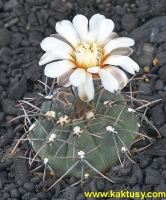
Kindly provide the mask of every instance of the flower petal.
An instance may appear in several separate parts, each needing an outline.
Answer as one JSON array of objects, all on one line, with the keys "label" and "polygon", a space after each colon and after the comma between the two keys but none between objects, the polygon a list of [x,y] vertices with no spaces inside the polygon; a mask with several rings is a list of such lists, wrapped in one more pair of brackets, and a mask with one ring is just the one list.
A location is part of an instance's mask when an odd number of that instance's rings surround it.
[{"label": "flower petal", "polygon": [[77,14],[79,15],[76,15],[73,19],[73,25],[77,32],[81,40],[81,41],[85,41],[87,40],[88,30],[88,19],[83,15]]},{"label": "flower petal", "polygon": [[111,92],[112,92],[116,91],[119,87],[119,83],[118,82],[114,77],[114,76],[110,74],[107,70],[100,68],[98,72],[99,76],[100,76],[103,87],[107,90]]},{"label": "flower petal", "polygon": [[74,51],[74,48],[70,42],[62,36],[59,34],[51,34],[50,37],[52,37],[62,41],[66,43],[73,48]]},{"label": "flower petal", "polygon": [[87,72],[94,73],[98,73],[98,71],[100,67],[96,66],[97,67],[91,67],[87,69]]},{"label": "flower petal", "polygon": [[74,61],[73,57],[69,54],[63,51],[56,49],[57,50],[53,50],[52,53],[54,55],[60,58],[61,59],[68,59]]},{"label": "flower petal", "polygon": [[84,69],[80,68],[77,68],[71,75],[69,79],[70,83],[74,86],[76,87],[80,85],[85,82],[86,77],[86,73]]},{"label": "flower petal", "polygon": [[39,62],[39,64],[40,66],[48,63],[52,61],[60,59],[59,58],[59,57],[49,52],[47,53],[45,53],[41,58]]},{"label": "flower petal", "polygon": [[50,52],[56,49],[58,49],[67,53],[72,54],[73,52],[73,48],[66,43],[58,39],[52,37],[48,37],[44,39],[41,43],[41,45],[40,43],[42,49],[47,52]]},{"label": "flower petal", "polygon": [[136,74],[135,73],[134,71],[138,72],[139,71],[139,67],[138,64],[129,57],[125,56],[114,55],[112,56],[111,56],[107,58],[106,59],[103,64],[116,65],[117,65],[121,67],[128,72],[132,74]]},{"label": "flower petal", "polygon": [[107,56],[118,55],[129,56],[133,53],[133,49],[132,49],[128,47],[122,47],[115,49],[111,51],[112,52],[107,55]]},{"label": "flower petal", "polygon": [[85,54],[74,52],[76,57],[77,64],[80,68],[81,66],[85,56],[83,55]]},{"label": "flower petal", "polygon": [[114,39],[109,42],[104,48],[103,51],[104,49],[104,56],[105,56],[113,50],[120,47],[126,47],[133,46],[134,44],[134,40],[130,38],[124,37],[121,37]]},{"label": "flower petal", "polygon": [[77,32],[73,26],[73,25],[70,21],[66,20],[62,20],[62,21],[56,23],[56,31],[70,42],[74,48],[76,48],[80,42],[80,40],[79,36]]},{"label": "flower petal", "polygon": [[110,37],[112,32],[114,28],[114,22],[112,20],[108,19],[104,19],[100,24],[100,27],[97,35],[97,39],[96,42],[100,45],[105,44],[105,43],[109,38]]},{"label": "flower petal", "polygon": [[87,102],[92,101],[90,100],[94,99],[94,87],[93,83],[92,74],[91,74],[87,72],[86,73],[86,78],[85,82],[77,87],[78,89],[78,95],[81,100]]},{"label": "flower petal", "polygon": [[106,39],[102,45],[102,47],[105,47],[107,43],[108,44],[111,40],[118,38],[119,36],[117,33],[113,32],[112,32],[108,38],[107,37],[107,41]]},{"label": "flower petal", "polygon": [[68,71],[62,75],[57,78],[57,81],[58,85],[66,87],[69,87],[71,84],[69,80],[69,78],[71,75],[75,70],[76,69],[72,69]]},{"label": "flower petal", "polygon": [[51,78],[56,78],[62,75],[71,69],[75,67],[75,64],[72,62],[68,60],[61,60],[63,61],[59,61],[51,63],[46,65],[45,70],[45,75]]},{"label": "flower petal", "polygon": [[100,25],[101,22],[105,19],[104,15],[96,14],[94,15],[93,15],[89,21],[89,30],[93,35],[95,38],[96,40],[97,37]]},{"label": "flower petal", "polygon": [[126,85],[128,81],[128,79],[125,73],[120,69],[116,67],[112,66],[106,66],[101,69],[103,69],[107,71],[114,76],[117,81],[118,81],[119,85],[118,89],[121,89],[126,86]]}]

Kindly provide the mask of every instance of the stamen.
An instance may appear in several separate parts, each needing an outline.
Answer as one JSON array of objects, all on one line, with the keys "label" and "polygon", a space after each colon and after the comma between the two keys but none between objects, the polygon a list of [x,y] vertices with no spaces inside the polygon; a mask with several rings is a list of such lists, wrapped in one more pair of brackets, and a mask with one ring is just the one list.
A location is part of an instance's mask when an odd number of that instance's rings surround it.
[{"label": "stamen", "polygon": [[[85,69],[87,69],[91,67],[98,66],[102,65],[101,64],[101,62],[103,57],[102,53],[103,53],[102,47],[101,49],[96,43],[91,44],[85,43],[87,42],[82,42],[77,48],[74,53],[81,54],[81,68],[82,66]],[[80,59],[80,58],[76,58],[79,59]]]}]

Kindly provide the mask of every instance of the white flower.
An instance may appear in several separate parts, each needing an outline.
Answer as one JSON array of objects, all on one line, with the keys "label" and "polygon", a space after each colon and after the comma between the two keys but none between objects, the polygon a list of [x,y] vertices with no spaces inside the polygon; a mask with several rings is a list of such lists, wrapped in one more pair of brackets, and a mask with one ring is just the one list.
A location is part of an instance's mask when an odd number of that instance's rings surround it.
[{"label": "white flower", "polygon": [[[139,66],[128,56],[134,51],[129,46],[134,46],[134,40],[126,37],[120,37],[114,32],[112,32],[114,28],[114,24],[112,20],[106,19],[103,15],[95,14],[88,20],[84,15],[76,15],[74,18],[72,24],[69,20],[64,20],[56,23],[56,30],[58,34],[54,34],[44,39],[41,43],[41,47],[46,53],[42,57],[39,63],[41,65],[47,64],[45,68],[45,75],[52,78],[57,78],[58,84],[65,87],[72,85],[77,87],[80,99],[87,102],[94,98],[94,90],[93,79],[101,79],[102,84],[105,89],[111,92],[121,89],[127,84],[127,77],[125,73],[116,66],[119,66],[128,72],[132,74],[139,70]],[[55,62],[48,63],[52,61]]]}]

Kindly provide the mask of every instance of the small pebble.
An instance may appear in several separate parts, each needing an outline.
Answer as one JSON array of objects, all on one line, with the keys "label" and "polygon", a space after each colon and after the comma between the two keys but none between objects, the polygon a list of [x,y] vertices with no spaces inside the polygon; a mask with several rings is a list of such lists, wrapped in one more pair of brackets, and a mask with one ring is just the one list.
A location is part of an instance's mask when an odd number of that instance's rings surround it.
[{"label": "small pebble", "polygon": [[155,89],[158,90],[163,90],[164,86],[164,82],[161,80],[157,80],[155,85]]},{"label": "small pebble", "polygon": [[163,126],[159,128],[159,133],[160,131],[161,136],[166,138],[166,124],[163,125]]},{"label": "small pebble", "polygon": [[137,28],[138,22],[138,18],[136,18],[134,14],[129,14],[131,13],[124,15],[122,18],[122,25],[125,30],[129,33],[135,29],[136,26]]},{"label": "small pebble", "polygon": [[0,47],[4,47],[8,45],[10,42],[10,35],[9,31],[5,28],[0,28]]},{"label": "small pebble", "polygon": [[4,9],[4,11],[8,11],[15,7],[19,6],[19,4],[17,0],[11,0],[7,1],[4,5],[3,11]]},{"label": "small pebble", "polygon": [[160,126],[164,124],[165,122],[165,115],[163,110],[161,106],[159,105],[157,105],[151,109],[151,111],[152,119],[155,125],[159,126],[160,124]]},{"label": "small pebble", "polygon": [[31,182],[26,182],[28,183],[24,183],[23,187],[29,192],[33,192],[35,188],[35,184]]},{"label": "small pebble", "polygon": [[25,0],[26,3],[39,6],[40,5],[41,5],[47,2],[47,0],[36,0],[38,1],[30,0]]},{"label": "small pebble", "polygon": [[11,197],[14,198],[19,198],[20,196],[18,189],[14,188],[16,189],[11,189],[10,192]]},{"label": "small pebble", "polygon": [[152,95],[152,91],[150,87],[147,83],[143,82],[141,82],[140,86],[139,84],[138,90],[140,93],[141,94],[151,96]]},{"label": "small pebble", "polygon": [[147,185],[158,185],[160,181],[161,176],[159,171],[154,169],[151,169],[150,167],[146,169],[145,182]]}]

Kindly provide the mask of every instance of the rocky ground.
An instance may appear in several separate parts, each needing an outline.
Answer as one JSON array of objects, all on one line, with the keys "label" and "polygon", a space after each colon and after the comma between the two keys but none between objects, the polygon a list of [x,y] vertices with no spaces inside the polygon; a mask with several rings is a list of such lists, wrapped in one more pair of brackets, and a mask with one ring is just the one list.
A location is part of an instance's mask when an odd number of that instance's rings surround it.
[{"label": "rocky ground", "polygon": [[[106,191],[110,190],[139,191],[147,192],[152,191],[166,191],[166,115],[165,111],[166,99],[166,0],[60,0],[1,0],[0,3],[0,138],[0,200],[17,200],[21,199],[28,200],[56,200],[63,200],[67,199],[76,200],[82,200],[86,199],[82,192],[86,191]],[[33,97],[40,93],[44,92],[44,87],[37,81],[45,79],[43,72],[44,67],[39,66],[38,62],[43,53],[40,47],[41,40],[55,32],[55,23],[60,20],[67,19],[71,20],[78,13],[83,14],[90,18],[93,14],[98,13],[102,14],[111,19],[115,22],[115,31],[121,36],[129,36],[135,40],[134,52],[132,57],[140,66],[140,70],[136,78],[132,83],[132,88],[136,91],[142,91],[135,96],[139,99],[148,101],[161,100],[149,106],[146,116],[153,125],[155,125],[162,137],[159,137],[157,132],[149,124],[143,129],[146,134],[154,139],[154,144],[142,152],[135,153],[132,158],[137,164],[127,161],[119,177],[118,174],[120,165],[114,166],[106,175],[117,183],[113,184],[101,178],[90,178],[86,180],[83,188],[78,184],[70,188],[68,187],[78,181],[72,177],[67,180],[64,179],[50,190],[46,193],[46,189],[57,179],[48,173],[45,181],[42,181],[42,169],[37,173],[30,173],[27,160],[17,157],[25,155],[29,145],[27,141],[19,145],[13,157],[9,157],[17,141],[24,133],[22,127],[24,123],[23,119],[18,119],[8,123],[11,120],[20,115],[20,110],[16,107],[17,101],[26,97]],[[141,148],[147,145],[147,140],[138,142],[134,147]],[[124,89],[129,91],[129,85]],[[95,198],[87,198],[92,200]]]}]

